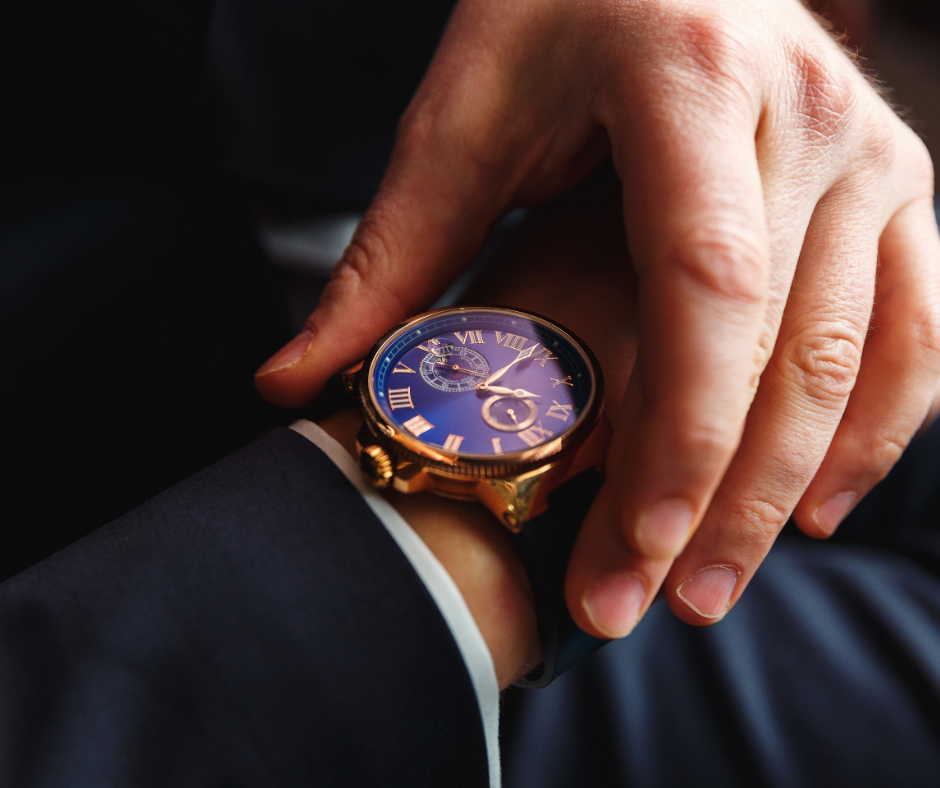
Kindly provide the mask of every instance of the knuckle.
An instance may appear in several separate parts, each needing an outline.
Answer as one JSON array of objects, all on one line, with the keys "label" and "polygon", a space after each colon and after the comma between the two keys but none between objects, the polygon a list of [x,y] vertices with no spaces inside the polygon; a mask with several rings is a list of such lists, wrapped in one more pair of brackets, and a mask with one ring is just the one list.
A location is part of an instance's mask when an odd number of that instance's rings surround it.
[{"label": "knuckle", "polygon": [[751,62],[747,47],[740,32],[727,15],[707,6],[690,8],[672,18],[668,32],[670,40],[678,43],[682,60],[692,65],[697,73],[715,83],[738,82],[742,74],[751,73]]},{"label": "knuckle", "polygon": [[911,320],[911,330],[916,347],[926,352],[932,367],[940,367],[940,304],[932,303],[922,307],[916,311]]},{"label": "knuckle", "polygon": [[768,289],[768,271],[767,260],[757,241],[748,239],[746,234],[732,229],[715,228],[716,222],[701,221],[672,247],[669,253],[669,268],[694,282],[712,296],[750,306],[763,305]]},{"label": "knuckle", "polygon": [[800,127],[809,142],[829,144],[839,141],[844,137],[857,110],[859,97],[858,80],[855,73],[838,53],[822,45],[819,41],[806,39],[793,42],[790,54],[790,60]]},{"label": "knuckle", "polygon": [[815,326],[805,330],[789,340],[781,356],[785,376],[802,390],[816,404],[828,407],[840,407],[849,396],[857,378],[860,366],[865,332],[843,324],[826,326]]},{"label": "knuckle", "polygon": [[360,299],[381,304],[383,311],[400,316],[411,313],[413,306],[407,297],[407,293],[395,285],[401,279],[393,275],[395,255],[389,241],[388,220],[384,218],[382,208],[377,206],[372,208],[359,224],[353,237],[333,271],[330,281],[324,291],[320,301],[338,301],[352,299]]},{"label": "knuckle", "polygon": [[899,142],[897,131],[898,126],[893,123],[886,112],[875,111],[868,114],[862,126],[864,132],[858,148],[861,163],[868,172],[880,175],[887,173],[894,164],[898,156]]},{"label": "knuckle", "polygon": [[672,442],[676,456],[686,462],[701,467],[711,468],[724,467],[739,445],[741,430],[714,423],[704,424],[698,422],[690,421],[682,424],[674,433]]},{"label": "knuckle", "polygon": [[864,454],[868,465],[871,469],[872,483],[876,483],[885,477],[907,448],[912,436],[908,432],[896,427],[882,426],[872,432],[869,446]]},{"label": "knuckle", "polygon": [[768,497],[737,500],[731,507],[731,516],[728,520],[727,529],[733,529],[733,534],[727,534],[735,542],[747,544],[749,548],[768,549],[788,520],[791,513],[791,507],[773,500]]}]

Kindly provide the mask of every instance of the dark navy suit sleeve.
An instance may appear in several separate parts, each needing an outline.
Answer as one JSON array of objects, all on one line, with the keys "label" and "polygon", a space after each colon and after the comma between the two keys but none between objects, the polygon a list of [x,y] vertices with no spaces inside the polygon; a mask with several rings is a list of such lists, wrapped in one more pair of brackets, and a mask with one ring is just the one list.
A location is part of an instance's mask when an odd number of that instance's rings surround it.
[{"label": "dark navy suit sleeve", "polygon": [[356,491],[316,446],[288,429],[273,432],[0,586],[0,785],[7,787],[128,786],[486,786],[488,780],[483,728],[473,687],[446,623],[410,564]]}]

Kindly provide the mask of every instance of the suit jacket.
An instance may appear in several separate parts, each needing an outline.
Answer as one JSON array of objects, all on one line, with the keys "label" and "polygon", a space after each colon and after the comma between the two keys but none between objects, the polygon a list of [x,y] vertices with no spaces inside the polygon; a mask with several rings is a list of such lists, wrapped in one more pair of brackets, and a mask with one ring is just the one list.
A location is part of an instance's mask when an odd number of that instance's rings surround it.
[{"label": "suit jacket", "polygon": [[279,429],[169,490],[61,552],[0,585],[0,786],[170,786],[483,786],[490,782],[479,705],[464,660],[437,605],[407,558],[355,488],[319,448],[292,430]]}]

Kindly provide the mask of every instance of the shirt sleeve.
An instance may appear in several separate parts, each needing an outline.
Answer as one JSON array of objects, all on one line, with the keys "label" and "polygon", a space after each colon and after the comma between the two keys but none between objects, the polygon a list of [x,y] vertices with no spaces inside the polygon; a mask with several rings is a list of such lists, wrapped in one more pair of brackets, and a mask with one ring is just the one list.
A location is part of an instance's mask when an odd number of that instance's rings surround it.
[{"label": "shirt sleeve", "polygon": [[499,708],[499,690],[492,658],[484,639],[458,588],[442,564],[397,511],[373,488],[366,483],[354,460],[340,444],[314,423],[307,420],[300,420],[291,425],[292,429],[314,443],[337,467],[362,496],[366,503],[388,531],[413,567],[437,605],[460,651],[474,688],[484,728],[491,788],[500,788],[500,764],[498,742]]}]

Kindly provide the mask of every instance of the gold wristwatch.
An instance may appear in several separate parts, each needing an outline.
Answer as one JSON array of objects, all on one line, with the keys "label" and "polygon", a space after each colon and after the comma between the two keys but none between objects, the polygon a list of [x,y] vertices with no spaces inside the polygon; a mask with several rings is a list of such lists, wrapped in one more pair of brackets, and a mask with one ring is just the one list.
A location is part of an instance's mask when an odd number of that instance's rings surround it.
[{"label": "gold wristwatch", "polygon": [[360,403],[365,422],[357,438],[361,468],[373,485],[409,493],[424,491],[459,499],[481,501],[512,532],[514,543],[529,574],[535,595],[544,664],[520,682],[524,686],[544,686],[582,656],[605,642],[584,634],[569,617],[562,591],[567,560],[580,525],[600,485],[610,428],[603,415],[604,384],[600,366],[591,351],[568,330],[541,316],[503,307],[470,306],[441,309],[417,316],[384,335],[360,366],[346,373],[346,385]]}]

